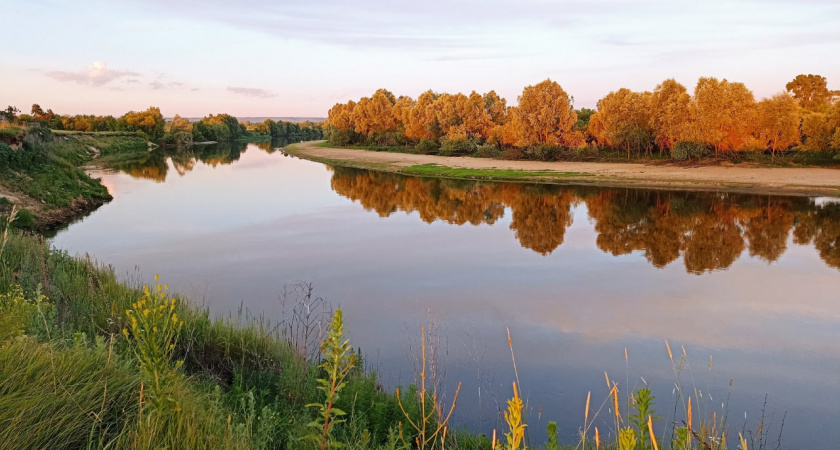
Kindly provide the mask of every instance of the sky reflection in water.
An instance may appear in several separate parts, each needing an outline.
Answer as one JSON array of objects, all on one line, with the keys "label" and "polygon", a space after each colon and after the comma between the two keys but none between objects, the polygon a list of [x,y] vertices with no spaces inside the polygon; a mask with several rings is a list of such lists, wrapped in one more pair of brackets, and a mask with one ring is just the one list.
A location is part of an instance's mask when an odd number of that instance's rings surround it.
[{"label": "sky reflection in water", "polygon": [[[603,373],[606,369],[624,392],[649,382],[658,398],[658,415],[670,416],[674,375],[663,342],[667,337],[675,350],[684,344],[688,357],[683,382],[704,392],[705,412],[719,411],[728,394],[731,431],[740,432],[747,411],[747,426],[755,428],[764,398],[776,432],[786,411],[783,442],[827,449],[840,438],[836,424],[840,416],[840,303],[840,205],[796,197],[442,181],[336,168],[284,156],[267,144],[206,148],[171,158],[155,152],[115,173],[99,173],[116,199],[57,234],[53,244],[72,253],[89,253],[127,279],[157,275],[174,288],[222,315],[243,305],[271,317],[279,310],[278,295],[287,281],[312,280],[319,295],[344,309],[350,339],[365,351],[368,365],[379,369],[388,388],[414,381],[409,346],[416,347],[420,323],[432,316],[439,327],[443,357],[441,375],[451,392],[459,380],[465,382],[455,419],[474,428],[480,419],[486,431],[497,425],[497,408],[510,393],[513,375],[505,328],[511,328],[523,391],[533,408],[530,433],[541,442],[546,420],[558,420],[564,440],[573,441],[581,424],[587,391],[598,405],[607,394]],[[629,371],[625,368],[624,349],[629,351]]]}]

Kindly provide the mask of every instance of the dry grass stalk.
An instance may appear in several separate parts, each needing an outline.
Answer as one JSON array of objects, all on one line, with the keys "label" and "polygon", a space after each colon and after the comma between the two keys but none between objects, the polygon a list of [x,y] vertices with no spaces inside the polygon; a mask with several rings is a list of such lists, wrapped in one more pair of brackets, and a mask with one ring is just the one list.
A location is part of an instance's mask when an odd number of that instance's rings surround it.
[{"label": "dry grass stalk", "polygon": [[656,438],[653,428],[652,422],[652,418],[649,414],[648,419],[648,429],[650,433],[651,438],[651,442],[654,450],[659,450],[658,445]]}]

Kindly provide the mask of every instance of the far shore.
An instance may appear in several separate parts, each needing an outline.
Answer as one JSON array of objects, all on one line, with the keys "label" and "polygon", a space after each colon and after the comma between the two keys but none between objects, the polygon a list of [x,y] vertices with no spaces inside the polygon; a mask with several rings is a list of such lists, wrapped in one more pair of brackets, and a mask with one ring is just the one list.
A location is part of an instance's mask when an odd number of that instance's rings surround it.
[{"label": "far shore", "polygon": [[451,157],[323,147],[320,140],[289,145],[285,150],[291,155],[335,166],[352,167],[410,175],[505,181],[524,181],[559,184],[582,184],[613,187],[628,187],[695,190],[722,190],[755,193],[818,196],[840,196],[840,170],[829,168],[774,168],[713,165],[689,167],[674,164],[658,165],[634,163],[564,162],[517,161],[466,157]]}]

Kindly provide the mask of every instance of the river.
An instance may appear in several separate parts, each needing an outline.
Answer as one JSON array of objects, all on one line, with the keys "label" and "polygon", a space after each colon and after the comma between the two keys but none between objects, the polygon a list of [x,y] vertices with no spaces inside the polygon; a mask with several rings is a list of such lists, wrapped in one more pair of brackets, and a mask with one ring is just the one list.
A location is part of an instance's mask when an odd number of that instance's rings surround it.
[{"label": "river", "polygon": [[[837,199],[462,181],[425,179],[329,166],[287,156],[268,143],[206,148],[172,157],[160,152],[115,170],[96,172],[115,200],[56,233],[52,245],[74,254],[86,254],[111,266],[123,280],[148,282],[156,274],[173,289],[220,315],[247,313],[278,321],[290,306],[282,294],[301,281],[312,283],[314,295],[343,310],[351,345],[362,348],[367,368],[378,371],[387,390],[414,381],[421,324],[426,324],[440,392],[450,400],[459,381],[462,386],[453,422],[485,433],[500,426],[498,414],[516,378],[506,332],[510,330],[522,391],[529,407],[529,432],[534,442],[544,441],[546,422],[557,421],[563,442],[574,442],[583,422],[587,392],[592,392],[593,412],[608,395],[605,371],[623,394],[648,384],[652,388],[661,425],[675,420],[675,381],[702,399],[694,421],[712,414],[726,418],[733,444],[739,431],[762,428],[771,449],[781,433],[783,448],[833,448],[840,439],[840,218]],[[605,437],[614,426],[606,406],[595,420]],[[676,364],[668,357],[667,338]]]}]

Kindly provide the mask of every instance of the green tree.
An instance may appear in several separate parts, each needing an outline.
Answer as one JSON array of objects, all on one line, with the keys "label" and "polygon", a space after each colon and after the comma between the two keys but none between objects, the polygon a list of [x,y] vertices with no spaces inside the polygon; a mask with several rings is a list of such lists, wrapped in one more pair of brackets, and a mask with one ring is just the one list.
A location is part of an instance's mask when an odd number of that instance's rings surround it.
[{"label": "green tree", "polygon": [[17,118],[17,114],[21,111],[18,108],[10,105],[6,110],[0,111],[0,116],[2,116],[7,122],[12,123],[16,122]]}]

